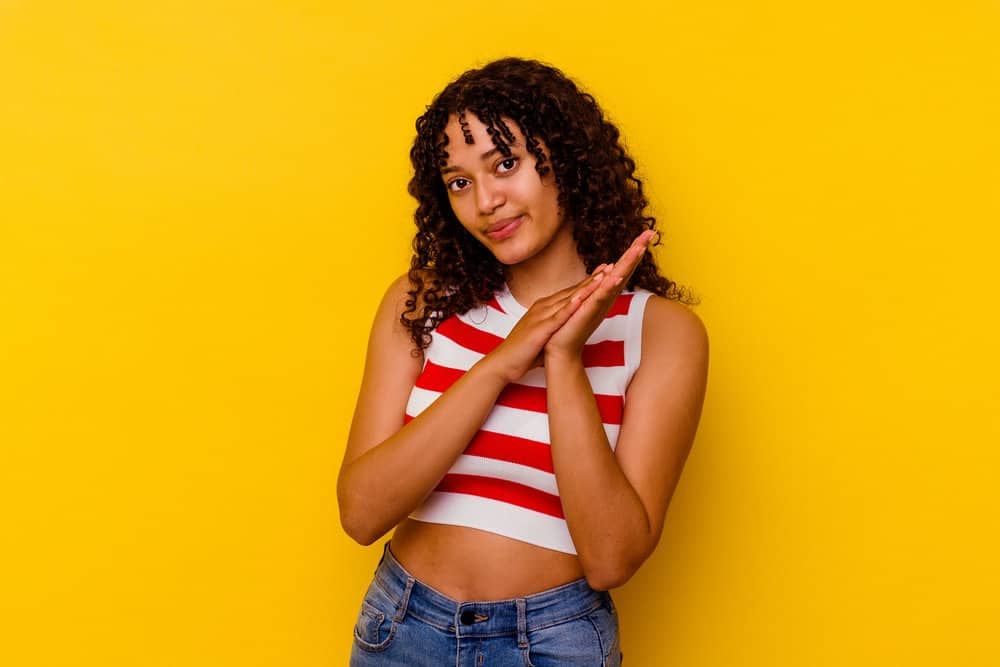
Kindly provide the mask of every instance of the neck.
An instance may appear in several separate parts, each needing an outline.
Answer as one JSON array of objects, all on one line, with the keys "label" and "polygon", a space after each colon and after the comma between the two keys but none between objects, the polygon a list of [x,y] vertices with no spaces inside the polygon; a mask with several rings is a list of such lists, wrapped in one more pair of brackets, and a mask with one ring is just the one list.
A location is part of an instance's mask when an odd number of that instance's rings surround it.
[{"label": "neck", "polygon": [[582,281],[587,275],[585,264],[578,254],[570,225],[563,225],[554,239],[538,254],[523,262],[507,267],[506,276],[507,283],[513,297],[521,304],[528,307],[537,300]]}]

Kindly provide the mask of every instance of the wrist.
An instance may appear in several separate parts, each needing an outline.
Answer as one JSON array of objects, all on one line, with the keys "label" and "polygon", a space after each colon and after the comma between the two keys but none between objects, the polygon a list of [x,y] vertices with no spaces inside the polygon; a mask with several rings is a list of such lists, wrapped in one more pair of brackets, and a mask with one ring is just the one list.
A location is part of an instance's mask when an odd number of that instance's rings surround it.
[{"label": "wrist", "polygon": [[547,371],[552,370],[572,369],[583,368],[582,354],[580,350],[575,352],[558,348],[546,348],[544,352],[544,364]]},{"label": "wrist", "polygon": [[496,384],[498,391],[502,390],[506,385],[516,380],[513,370],[507,367],[501,359],[491,353],[485,356],[474,364],[467,373],[477,382]]}]

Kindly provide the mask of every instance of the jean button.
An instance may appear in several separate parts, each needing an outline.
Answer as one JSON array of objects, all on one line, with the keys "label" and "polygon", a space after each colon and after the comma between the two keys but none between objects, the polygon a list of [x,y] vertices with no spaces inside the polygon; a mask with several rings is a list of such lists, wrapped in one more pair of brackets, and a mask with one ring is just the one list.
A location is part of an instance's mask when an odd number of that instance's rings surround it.
[{"label": "jean button", "polygon": [[475,621],[475,613],[471,610],[466,610],[461,613],[460,618],[461,623],[465,625],[472,625]]}]

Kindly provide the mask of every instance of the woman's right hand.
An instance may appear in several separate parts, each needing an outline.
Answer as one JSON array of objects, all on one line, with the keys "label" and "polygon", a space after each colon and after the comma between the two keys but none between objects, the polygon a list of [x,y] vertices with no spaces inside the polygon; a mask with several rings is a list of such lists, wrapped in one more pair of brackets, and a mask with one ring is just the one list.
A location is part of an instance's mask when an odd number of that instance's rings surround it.
[{"label": "woman's right hand", "polygon": [[518,322],[501,345],[488,355],[496,369],[507,383],[515,382],[531,369],[542,365],[544,348],[551,337],[573,314],[579,307],[599,286],[609,265],[603,264],[595,269],[593,273],[579,283],[537,300]]}]

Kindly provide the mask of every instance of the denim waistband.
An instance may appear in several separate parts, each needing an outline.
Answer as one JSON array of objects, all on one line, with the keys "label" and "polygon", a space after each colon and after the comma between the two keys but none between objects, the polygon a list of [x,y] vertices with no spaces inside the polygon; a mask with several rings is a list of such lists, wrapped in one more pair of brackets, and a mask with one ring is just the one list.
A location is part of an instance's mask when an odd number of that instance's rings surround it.
[{"label": "denim waistband", "polygon": [[458,602],[413,577],[395,558],[386,543],[382,559],[375,573],[374,583],[396,602],[397,607],[394,621],[400,622],[407,614],[460,637],[486,637],[508,635],[518,635],[519,643],[526,642],[526,633],[571,620],[591,613],[603,605],[611,608],[610,593],[593,590],[583,578],[543,591],[526,596],[502,600]]}]

